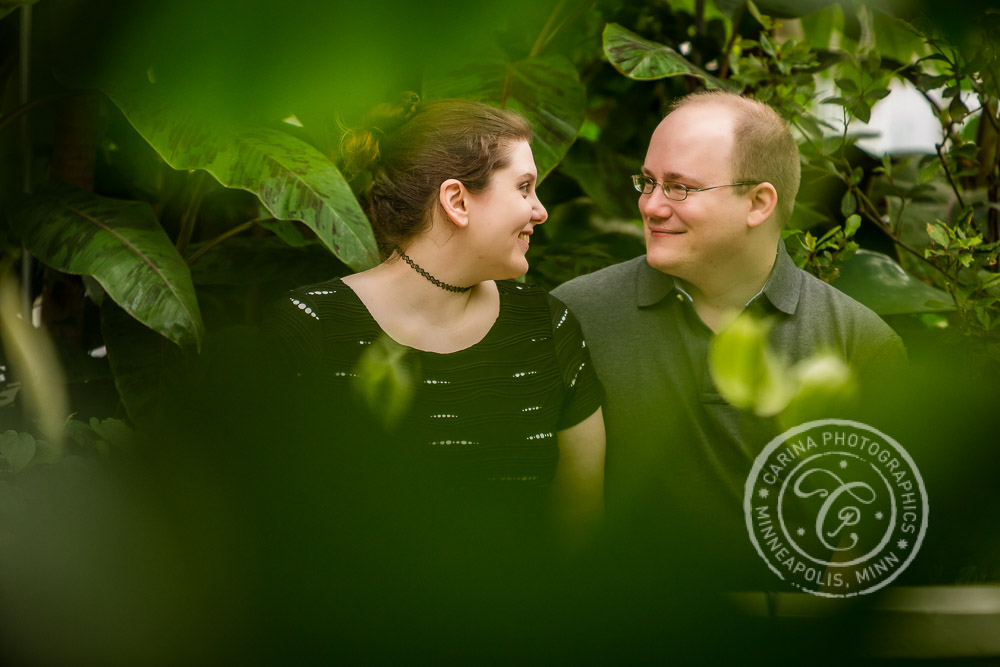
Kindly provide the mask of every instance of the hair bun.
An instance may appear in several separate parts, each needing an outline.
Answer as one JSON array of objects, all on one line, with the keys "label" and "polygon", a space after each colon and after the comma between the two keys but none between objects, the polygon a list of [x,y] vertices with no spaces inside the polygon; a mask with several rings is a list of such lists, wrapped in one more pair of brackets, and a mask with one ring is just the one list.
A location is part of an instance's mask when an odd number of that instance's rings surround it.
[{"label": "hair bun", "polygon": [[356,179],[358,175],[373,170],[381,156],[380,144],[382,139],[404,124],[418,109],[420,102],[420,96],[412,91],[403,91],[391,102],[377,104],[366,114],[358,128],[346,132],[341,142],[340,150],[343,160],[345,176],[350,180]]}]

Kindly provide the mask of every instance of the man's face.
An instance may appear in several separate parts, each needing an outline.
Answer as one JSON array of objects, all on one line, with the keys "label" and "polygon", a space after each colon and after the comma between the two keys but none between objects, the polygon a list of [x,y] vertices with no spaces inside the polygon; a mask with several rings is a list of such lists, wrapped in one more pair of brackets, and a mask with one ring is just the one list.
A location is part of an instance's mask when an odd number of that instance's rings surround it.
[{"label": "man's face", "polygon": [[[698,275],[722,269],[741,256],[747,231],[748,198],[727,187],[703,192],[690,192],[684,202],[667,199],[661,187],[656,187],[651,194],[640,195],[638,205],[644,224],[648,263],[654,268],[692,282],[697,282]],[[692,188],[703,188],[732,183],[731,162],[733,135],[733,119],[729,109],[704,101],[681,108],[667,116],[653,133],[642,170],[643,174],[659,182],[674,181]]]}]

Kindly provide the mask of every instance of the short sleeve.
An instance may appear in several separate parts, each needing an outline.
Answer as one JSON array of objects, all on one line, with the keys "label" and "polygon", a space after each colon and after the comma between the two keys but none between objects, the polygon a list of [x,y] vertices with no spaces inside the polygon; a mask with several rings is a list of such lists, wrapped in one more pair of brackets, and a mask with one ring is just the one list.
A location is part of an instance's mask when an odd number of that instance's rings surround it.
[{"label": "short sleeve", "polygon": [[565,304],[556,297],[548,295],[550,313],[552,317],[553,338],[557,361],[564,390],[564,399],[558,426],[560,430],[574,426],[593,414],[602,404],[604,397],[604,389],[594,370],[589,351],[578,321]]}]

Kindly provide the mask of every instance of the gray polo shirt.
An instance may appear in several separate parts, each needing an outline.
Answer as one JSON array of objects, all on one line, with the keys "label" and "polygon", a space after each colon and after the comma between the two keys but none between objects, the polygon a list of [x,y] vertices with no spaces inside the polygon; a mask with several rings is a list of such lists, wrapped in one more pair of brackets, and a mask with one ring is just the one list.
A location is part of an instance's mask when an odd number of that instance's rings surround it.
[{"label": "gray polo shirt", "polygon": [[[609,513],[647,514],[655,521],[672,516],[695,522],[726,516],[742,525],[742,492],[754,458],[779,431],[774,421],[741,411],[728,404],[716,390],[708,371],[707,352],[714,334],[700,319],[688,297],[671,276],[650,267],[642,256],[566,282],[552,292],[569,306],[580,322],[596,369],[606,388],[604,414],[607,431],[606,494]],[[899,337],[875,313],[828,284],[797,268],[780,243],[775,264],[762,291],[747,307],[774,320],[769,336],[773,349],[793,363],[827,348],[840,353],[860,375],[882,373],[882,369],[900,366],[906,357]]]}]

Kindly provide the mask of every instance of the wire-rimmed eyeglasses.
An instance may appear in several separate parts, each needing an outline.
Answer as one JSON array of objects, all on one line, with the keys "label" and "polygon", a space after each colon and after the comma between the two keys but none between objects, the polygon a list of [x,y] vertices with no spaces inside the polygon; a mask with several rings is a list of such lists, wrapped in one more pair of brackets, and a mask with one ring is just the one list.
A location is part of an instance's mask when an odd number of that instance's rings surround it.
[{"label": "wire-rimmed eyeglasses", "polygon": [[692,188],[676,182],[666,181],[659,183],[652,178],[644,175],[632,175],[632,181],[635,189],[642,194],[651,194],[656,186],[661,186],[665,196],[669,199],[676,201],[684,201],[688,196],[688,192],[701,192],[714,189],[728,187],[748,185],[759,185],[761,182],[741,182],[703,188]]}]

